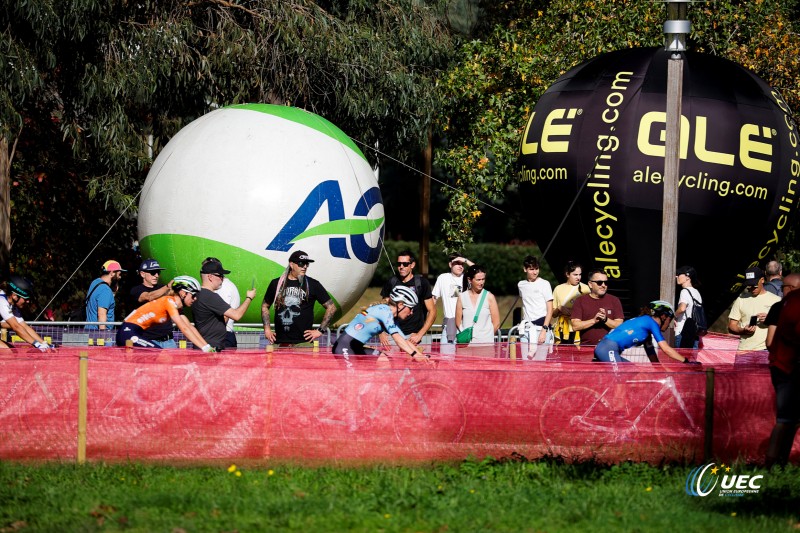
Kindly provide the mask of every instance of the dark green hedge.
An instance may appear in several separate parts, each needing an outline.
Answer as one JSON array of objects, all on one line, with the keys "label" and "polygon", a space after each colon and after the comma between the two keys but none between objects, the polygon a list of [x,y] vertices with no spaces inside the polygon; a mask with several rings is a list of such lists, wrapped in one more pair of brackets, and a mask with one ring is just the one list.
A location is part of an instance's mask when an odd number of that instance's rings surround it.
[{"label": "dark green hedge", "polygon": [[[542,261],[540,249],[535,245],[519,245],[483,243],[469,245],[462,255],[487,269],[487,288],[496,295],[517,295],[517,282],[523,278],[522,262],[525,256],[530,255],[536,256],[542,264],[540,276],[550,281],[553,287],[557,284],[556,279],[546,262]],[[404,241],[389,241],[384,243],[385,249],[378,263],[378,267],[371,282],[371,286],[382,286],[393,273],[386,256],[391,260],[391,266],[396,270],[395,262],[399,251],[407,248],[418,255],[420,243]],[[429,256],[429,272],[428,279],[433,283],[438,275],[448,270],[448,256],[440,251],[441,247],[433,244]],[[414,273],[420,273],[420,264],[419,259]]]}]

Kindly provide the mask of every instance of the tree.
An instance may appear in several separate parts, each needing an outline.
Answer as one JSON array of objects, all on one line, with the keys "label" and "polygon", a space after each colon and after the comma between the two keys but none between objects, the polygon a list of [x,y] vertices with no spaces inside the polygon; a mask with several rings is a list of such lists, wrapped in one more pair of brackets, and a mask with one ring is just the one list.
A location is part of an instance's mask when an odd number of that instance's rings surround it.
[{"label": "tree", "polygon": [[[368,147],[379,144],[381,149],[400,156],[418,153],[438,109],[434,80],[450,59],[454,43],[442,20],[443,2],[410,0],[318,0],[189,1],[9,0],[0,15],[0,69],[6,82],[0,88],[0,146],[10,165],[0,165],[0,191],[8,191],[13,180],[26,186],[13,188],[10,217],[14,227],[24,231],[36,212],[36,224],[52,227],[59,219],[41,205],[42,184],[52,183],[60,200],[85,209],[88,220],[72,225],[71,235],[50,246],[55,257],[64,257],[60,247],[85,254],[124,209],[123,247],[132,239],[136,197],[155,154],[183,125],[216,107],[243,102],[265,102],[292,105],[323,115]],[[39,261],[23,268],[43,272],[55,266],[45,261],[38,242],[17,238],[14,248],[14,268],[21,267],[20,257],[39,257]],[[60,279],[39,288],[52,294]],[[0,245],[0,251],[11,249],[7,237]]]},{"label": "tree", "polygon": [[[515,168],[522,131],[537,99],[561,75],[577,64],[601,53],[630,47],[663,46],[662,22],[667,16],[662,3],[612,0],[523,0],[518,2],[484,2],[486,17],[476,37],[462,45],[459,60],[439,84],[446,102],[438,125],[444,148],[436,153],[436,164],[449,175],[452,185],[461,192],[449,192],[449,213],[443,225],[447,250],[458,250],[471,241],[472,229],[482,210],[475,198],[501,205],[516,195]],[[688,45],[690,50],[723,56],[752,70],[781,93],[793,110],[800,102],[800,61],[800,42],[797,0],[720,1],[693,5],[688,9],[693,28]]]}]

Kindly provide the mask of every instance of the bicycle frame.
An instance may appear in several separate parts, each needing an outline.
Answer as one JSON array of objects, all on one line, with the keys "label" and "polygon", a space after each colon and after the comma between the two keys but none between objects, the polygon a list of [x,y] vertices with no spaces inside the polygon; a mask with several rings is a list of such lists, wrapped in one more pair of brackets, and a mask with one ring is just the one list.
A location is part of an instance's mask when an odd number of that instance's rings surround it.
[{"label": "bicycle frame", "polygon": [[[678,391],[674,379],[670,376],[659,379],[629,380],[624,383],[628,384],[635,383],[656,383],[661,384],[660,388],[647,403],[642,408],[637,415],[623,431],[626,433],[635,430],[639,421],[652,409],[667,392],[671,393],[680,407],[682,411],[689,421],[692,427],[697,427],[686,406],[681,395]],[[616,432],[618,428],[612,427],[590,422],[588,417],[594,410],[597,404],[603,400],[612,387],[607,387],[600,395],[587,409],[584,413],[573,418],[571,422],[583,425],[593,430],[608,432]]]}]

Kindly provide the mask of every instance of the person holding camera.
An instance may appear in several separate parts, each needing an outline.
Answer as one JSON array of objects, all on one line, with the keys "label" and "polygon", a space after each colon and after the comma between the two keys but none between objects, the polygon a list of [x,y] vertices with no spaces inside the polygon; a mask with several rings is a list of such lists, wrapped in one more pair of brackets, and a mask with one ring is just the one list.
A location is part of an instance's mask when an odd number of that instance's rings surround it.
[{"label": "person holding camera", "polygon": [[780,297],[764,290],[764,273],[758,266],[747,268],[744,278],[745,291],[735,301],[729,315],[728,330],[732,333],[738,335],[740,339],[737,349],[741,351],[754,351],[766,349],[767,326],[765,322],[766,315],[773,304],[780,301]]}]

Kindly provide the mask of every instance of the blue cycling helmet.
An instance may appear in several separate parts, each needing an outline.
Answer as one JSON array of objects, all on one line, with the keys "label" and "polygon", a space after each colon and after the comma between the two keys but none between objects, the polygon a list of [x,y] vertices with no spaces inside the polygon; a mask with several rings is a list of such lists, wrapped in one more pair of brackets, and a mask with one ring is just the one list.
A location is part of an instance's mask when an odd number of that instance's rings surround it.
[{"label": "blue cycling helmet", "polygon": [[30,299],[32,294],[33,286],[32,282],[26,278],[15,274],[13,274],[9,277],[8,286],[10,291],[25,299]]}]

